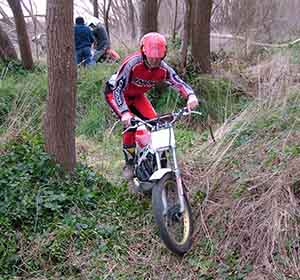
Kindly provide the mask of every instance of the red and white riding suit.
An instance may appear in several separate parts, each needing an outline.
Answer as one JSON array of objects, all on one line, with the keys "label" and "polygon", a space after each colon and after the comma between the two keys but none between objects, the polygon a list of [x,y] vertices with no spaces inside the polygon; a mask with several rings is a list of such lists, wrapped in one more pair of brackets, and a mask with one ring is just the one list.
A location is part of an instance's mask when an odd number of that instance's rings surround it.
[{"label": "red and white riding suit", "polygon": [[[128,111],[143,119],[148,119],[155,118],[157,115],[149,100],[144,94],[159,83],[164,82],[181,93],[181,97],[185,98],[194,93],[191,87],[181,80],[174,70],[169,65],[162,60],[159,67],[152,69],[148,68],[144,62],[143,56],[141,52],[136,52],[126,57],[118,71],[116,77],[112,78],[107,84],[108,85],[105,91],[106,100],[118,117],[121,118],[121,114]],[[135,146],[135,131],[129,131],[122,135],[124,148],[130,148]]]}]

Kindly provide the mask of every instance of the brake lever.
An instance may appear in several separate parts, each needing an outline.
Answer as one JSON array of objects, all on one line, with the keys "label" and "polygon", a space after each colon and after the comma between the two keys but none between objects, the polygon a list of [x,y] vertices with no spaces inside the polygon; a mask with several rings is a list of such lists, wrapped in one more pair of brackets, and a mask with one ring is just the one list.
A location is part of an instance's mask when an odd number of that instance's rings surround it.
[{"label": "brake lever", "polygon": [[176,116],[176,119],[182,117],[180,116],[185,116],[190,114],[192,112],[190,111],[189,111],[187,107],[185,107],[181,109]]},{"label": "brake lever", "polygon": [[187,107],[182,108],[178,113],[175,113],[173,114],[174,118],[171,123],[172,124],[179,118],[182,116],[187,116],[192,114],[193,113],[200,115],[202,115],[202,113],[200,112],[190,110],[192,111],[189,111]]},{"label": "brake lever", "polygon": [[108,134],[108,136],[111,136],[112,133],[118,123],[122,121],[118,120],[113,124],[113,125]]},{"label": "brake lever", "polygon": [[122,133],[122,135],[129,131],[130,130],[136,129],[138,126],[138,122],[136,121],[137,122],[133,125],[128,126]]},{"label": "brake lever", "polygon": [[190,111],[191,115],[192,113],[195,114],[202,116],[203,114],[200,112],[196,111]]},{"label": "brake lever", "polygon": [[143,124],[150,127],[151,129],[152,127],[152,125],[147,122],[143,120],[138,117],[135,117],[131,119],[131,125],[125,129],[122,133],[122,135],[128,131],[131,130],[133,130],[137,128],[142,124]]}]

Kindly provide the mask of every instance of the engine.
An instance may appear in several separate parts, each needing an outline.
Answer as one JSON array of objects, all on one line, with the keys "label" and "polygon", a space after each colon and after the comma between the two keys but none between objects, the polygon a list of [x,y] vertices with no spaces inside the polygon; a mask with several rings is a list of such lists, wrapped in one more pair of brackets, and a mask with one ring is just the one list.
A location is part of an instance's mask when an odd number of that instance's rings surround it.
[{"label": "engine", "polygon": [[136,168],[135,170],[136,176],[140,181],[148,181],[149,179],[156,169],[156,162],[155,155],[152,153],[148,151],[147,151],[148,153],[147,154],[141,162]]}]

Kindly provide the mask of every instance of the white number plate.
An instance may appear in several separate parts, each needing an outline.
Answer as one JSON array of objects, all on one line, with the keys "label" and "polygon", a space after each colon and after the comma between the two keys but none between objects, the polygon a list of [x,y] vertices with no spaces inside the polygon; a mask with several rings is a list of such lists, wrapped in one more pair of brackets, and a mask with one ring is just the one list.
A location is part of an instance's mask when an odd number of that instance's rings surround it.
[{"label": "white number plate", "polygon": [[157,149],[165,148],[170,146],[175,147],[175,140],[173,128],[166,128],[168,129],[164,129],[157,131],[151,133],[151,145],[154,150],[159,150]]}]

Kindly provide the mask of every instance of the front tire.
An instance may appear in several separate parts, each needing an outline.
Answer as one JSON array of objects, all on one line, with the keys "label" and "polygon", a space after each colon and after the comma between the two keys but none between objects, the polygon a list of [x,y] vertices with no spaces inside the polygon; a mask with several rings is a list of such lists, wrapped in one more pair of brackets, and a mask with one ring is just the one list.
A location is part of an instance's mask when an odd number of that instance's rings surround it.
[{"label": "front tire", "polygon": [[186,194],[184,194],[184,209],[183,213],[180,213],[180,207],[177,188],[176,178],[174,173],[168,173],[153,186],[152,193],[152,202],[155,220],[159,228],[161,238],[169,250],[179,255],[183,255],[191,248],[192,242],[193,225],[192,218],[192,213]]}]

